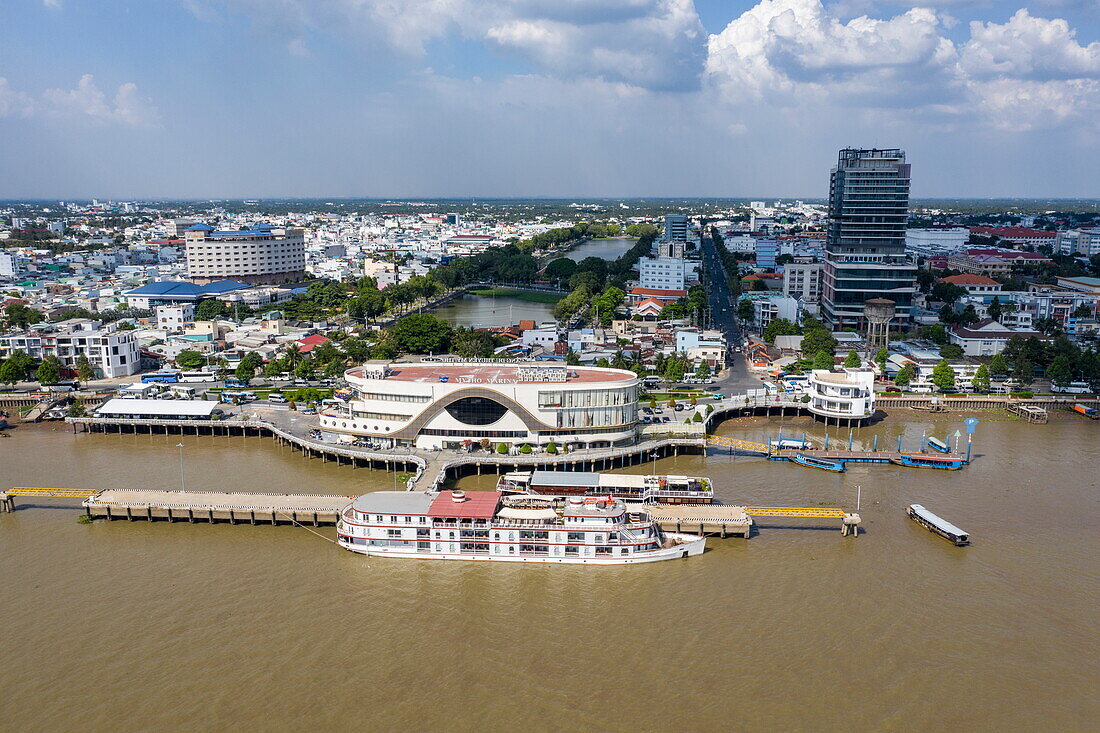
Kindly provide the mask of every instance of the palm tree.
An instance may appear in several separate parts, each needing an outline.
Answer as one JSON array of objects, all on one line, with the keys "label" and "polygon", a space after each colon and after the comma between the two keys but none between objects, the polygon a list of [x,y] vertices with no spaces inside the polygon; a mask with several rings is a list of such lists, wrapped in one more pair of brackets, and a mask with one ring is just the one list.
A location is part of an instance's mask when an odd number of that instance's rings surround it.
[{"label": "palm tree", "polygon": [[285,357],[292,372],[301,360],[302,356],[298,345],[296,342],[292,342],[285,351]]}]

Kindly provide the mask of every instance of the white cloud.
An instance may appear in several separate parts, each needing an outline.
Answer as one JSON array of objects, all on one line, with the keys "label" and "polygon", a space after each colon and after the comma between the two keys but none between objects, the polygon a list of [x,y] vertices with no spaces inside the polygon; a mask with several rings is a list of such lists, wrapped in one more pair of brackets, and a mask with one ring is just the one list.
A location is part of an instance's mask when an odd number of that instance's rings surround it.
[{"label": "white cloud", "polygon": [[1006,24],[974,22],[970,24],[971,39],[962,47],[960,65],[968,75],[977,78],[1008,77],[1040,81],[1076,79],[1100,79],[1100,41],[1083,46],[1077,42],[1075,32],[1064,19],[1052,20],[1031,16],[1026,9],[1019,9]]},{"label": "white cloud", "polygon": [[111,101],[95,84],[92,75],[86,74],[79,81],[76,88],[71,90],[53,89],[44,90],[36,109],[55,117],[88,118],[100,123],[118,124],[135,127],[146,127],[158,124],[159,116],[151,100],[140,95],[135,83],[125,83],[119,86]]},{"label": "white cloud", "polygon": [[48,8],[55,9],[59,9],[61,6],[61,0],[43,0],[43,5]]},{"label": "white cloud", "polygon": [[[304,32],[334,32],[349,36],[366,47],[382,43],[414,59],[425,55],[432,40],[453,36],[481,42],[490,47],[524,56],[542,72],[566,78],[600,78],[658,89],[696,88],[705,54],[705,32],[690,0],[403,0],[221,0],[225,4],[246,14],[259,29],[285,36],[287,44]],[[185,0],[188,8],[200,18],[218,18],[211,5]]]},{"label": "white cloud", "polygon": [[0,118],[7,117],[29,117],[35,112],[35,102],[26,94],[12,89],[6,78],[0,76]]},{"label": "white cloud", "polygon": [[976,120],[1000,129],[1025,130],[1056,125],[1075,118],[1086,118],[1100,103],[1100,42],[1082,46],[1066,21],[1036,18],[1021,9],[1006,24],[970,23],[970,38],[958,48],[944,33],[949,24],[935,11],[917,7],[888,20],[861,16],[844,23],[818,0],[764,0],[730,23],[721,33],[710,37],[706,68],[708,85],[727,101],[760,100],[774,104],[842,108],[850,112],[893,110],[894,120],[921,118],[941,124],[950,119],[961,122]]}]

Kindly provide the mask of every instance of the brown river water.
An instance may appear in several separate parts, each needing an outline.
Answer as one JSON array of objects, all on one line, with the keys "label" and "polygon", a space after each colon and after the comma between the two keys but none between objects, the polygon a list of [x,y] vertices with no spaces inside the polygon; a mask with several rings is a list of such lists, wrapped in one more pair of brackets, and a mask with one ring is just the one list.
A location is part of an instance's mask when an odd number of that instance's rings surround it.
[{"label": "brown river water", "polygon": [[[765,505],[854,505],[860,485],[865,534],[843,539],[835,520],[762,520],[753,539],[712,539],[701,557],[630,567],[561,566],[370,559],[340,550],[326,539],[296,527],[107,522],[82,525],[71,502],[37,499],[0,518],[0,730],[455,730],[889,730],[1096,730],[1100,725],[1100,534],[1097,530],[1100,425],[1062,414],[1043,426],[990,418],[977,428],[974,465],[957,473],[854,465],[843,476],[723,453],[665,459],[627,471],[709,475],[724,500]],[[180,436],[73,435],[62,428],[35,425],[0,441],[0,485],[178,488]],[[185,477],[187,487],[353,494],[392,488],[392,475],[312,460],[263,438],[185,437]],[[899,430],[913,449],[926,429],[942,438],[960,425],[912,413],[855,432],[856,446],[879,432],[883,449],[894,446]],[[906,519],[901,511],[909,502],[923,504],[971,533],[973,546],[957,549]],[[822,437],[825,429],[803,420],[759,419],[722,425],[722,434],[761,440],[778,431]],[[491,477],[461,479],[462,488],[491,488]]]}]

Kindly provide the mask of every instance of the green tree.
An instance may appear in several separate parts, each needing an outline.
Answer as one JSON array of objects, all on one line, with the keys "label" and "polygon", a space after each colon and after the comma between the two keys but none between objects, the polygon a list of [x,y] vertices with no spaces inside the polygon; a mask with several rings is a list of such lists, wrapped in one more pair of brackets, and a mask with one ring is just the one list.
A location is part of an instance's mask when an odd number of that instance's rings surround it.
[{"label": "green tree", "polygon": [[1005,375],[1009,373],[1009,368],[1004,357],[1000,354],[995,354],[989,362],[989,371],[991,375]]},{"label": "green tree", "polygon": [[492,336],[489,332],[479,329],[459,327],[454,330],[451,341],[451,351],[455,354],[464,358],[487,358],[493,356],[496,344]]},{"label": "green tree", "polygon": [[1053,359],[1050,365],[1046,370],[1046,377],[1050,380],[1052,384],[1060,387],[1064,387],[1073,381],[1073,373],[1070,361],[1068,357],[1064,355],[1059,355]]},{"label": "green tree", "polygon": [[41,312],[26,305],[17,303],[6,306],[4,310],[5,319],[9,327],[17,329],[24,329],[31,325],[42,322],[44,320]]},{"label": "green tree", "polygon": [[988,317],[995,321],[999,322],[1004,312],[1004,310],[998,296],[994,296],[987,309]]},{"label": "green tree", "polygon": [[315,379],[315,369],[312,360],[308,358],[303,358],[294,369],[294,373],[297,378],[309,381]]},{"label": "green tree", "polygon": [[940,345],[948,343],[948,337],[944,325],[940,324],[933,324],[926,327],[922,330],[922,337]]},{"label": "green tree", "polygon": [[821,328],[816,328],[806,332],[801,343],[801,352],[805,355],[815,355],[819,352],[827,352],[830,356],[835,353],[837,346],[837,341],[828,330]]},{"label": "green tree", "polygon": [[447,351],[452,334],[452,328],[448,323],[431,314],[413,314],[400,319],[390,330],[394,345],[403,352],[416,354],[443,353]]},{"label": "green tree", "polygon": [[60,379],[60,365],[55,357],[46,357],[39,366],[36,372],[36,380],[42,385],[49,385],[56,384]]},{"label": "green tree", "polygon": [[875,355],[875,360],[881,373],[885,374],[888,360],[889,354],[886,348],[880,348]]},{"label": "green tree", "polygon": [[178,353],[175,360],[177,365],[181,368],[191,370],[198,369],[204,366],[205,362],[205,357],[199,351],[190,349],[184,349]]},{"label": "green tree", "polygon": [[952,305],[967,294],[967,290],[963,287],[941,281],[932,286],[931,294],[932,300],[941,301]]},{"label": "green tree", "polygon": [[765,327],[763,335],[764,340],[770,343],[774,343],[777,336],[784,335],[793,335],[797,334],[799,330],[797,326],[789,320],[785,318],[776,318]]},{"label": "green tree", "polygon": [[558,449],[555,443],[552,441],[547,444],[546,449],[546,453],[553,455],[558,453]]},{"label": "green tree", "polygon": [[505,443],[501,442],[497,444],[496,450],[498,454],[503,455],[508,455],[508,447]]},{"label": "green tree", "polygon": [[234,374],[237,379],[247,385],[254,377],[256,372],[256,367],[252,364],[242,359],[235,370]]},{"label": "green tree", "polygon": [[850,350],[847,355],[843,363],[844,368],[856,368],[861,367],[862,361],[855,350]]},{"label": "green tree", "polygon": [[195,319],[199,321],[207,321],[225,317],[232,313],[231,309],[224,303],[216,299],[207,299],[200,302],[196,308],[195,313]]},{"label": "green tree", "polygon": [[1025,358],[1021,357],[1014,361],[1011,375],[1013,380],[1016,381],[1020,388],[1029,388],[1034,380],[1034,371],[1032,363]]},{"label": "green tree", "polygon": [[275,377],[289,370],[288,366],[284,360],[275,358],[268,362],[264,369],[265,376],[270,377]]},{"label": "green tree", "polygon": [[906,362],[896,375],[894,380],[896,385],[903,388],[909,385],[916,376],[916,367],[910,362]]},{"label": "green tree", "polygon": [[704,359],[699,364],[695,372],[695,377],[702,379],[708,379],[711,375],[711,369],[709,363]]},{"label": "green tree", "polygon": [[77,357],[75,365],[78,379],[83,382],[91,381],[96,377],[95,372],[86,354],[82,353]]},{"label": "green tree", "polygon": [[25,369],[21,363],[13,357],[4,360],[0,365],[0,384],[13,385],[25,378]]},{"label": "green tree", "polygon": [[949,343],[942,346],[939,351],[940,356],[945,359],[960,359],[964,357],[965,353],[961,345],[953,343]]},{"label": "green tree", "polygon": [[738,318],[744,321],[752,321],[754,317],[754,312],[755,312],[752,300],[748,298],[743,298],[738,302],[737,311]]},{"label": "green tree", "polygon": [[955,371],[945,360],[941,360],[933,369],[932,374],[932,382],[941,392],[949,392],[954,390],[955,386]]},{"label": "green tree", "polygon": [[813,369],[821,370],[825,369],[830,370],[835,366],[833,354],[831,351],[822,350],[815,353],[813,357],[812,366]]},{"label": "green tree", "polygon": [[972,379],[972,385],[975,391],[984,393],[989,391],[990,387],[990,371],[986,364],[982,364],[977,369]]},{"label": "green tree", "polygon": [[86,413],[86,409],[82,400],[76,398],[67,410],[67,417],[83,417]]}]

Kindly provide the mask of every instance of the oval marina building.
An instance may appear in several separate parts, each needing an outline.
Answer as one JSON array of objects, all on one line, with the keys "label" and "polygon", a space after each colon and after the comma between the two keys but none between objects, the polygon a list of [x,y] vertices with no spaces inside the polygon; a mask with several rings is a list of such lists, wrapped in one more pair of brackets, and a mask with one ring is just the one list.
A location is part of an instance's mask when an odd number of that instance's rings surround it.
[{"label": "oval marina building", "polygon": [[410,446],[423,449],[461,448],[465,443],[490,441],[495,444],[544,446],[550,443],[596,448],[633,443],[635,436],[639,379],[632,371],[541,363],[371,362],[344,373],[352,394],[344,405],[327,409],[320,416],[320,429],[350,441],[359,438],[374,439],[388,446]]}]

